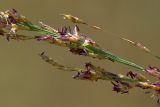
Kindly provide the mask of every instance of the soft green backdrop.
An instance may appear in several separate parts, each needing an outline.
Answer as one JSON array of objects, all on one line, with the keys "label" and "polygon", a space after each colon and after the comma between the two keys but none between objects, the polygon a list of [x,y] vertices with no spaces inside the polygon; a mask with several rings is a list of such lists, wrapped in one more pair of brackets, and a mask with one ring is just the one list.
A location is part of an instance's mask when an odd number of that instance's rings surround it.
[{"label": "soft green backdrop", "polygon": [[[37,54],[45,50],[53,58],[65,65],[76,67],[81,67],[85,62],[90,61],[105,68],[114,72],[119,72],[124,73],[132,69],[123,65],[115,63],[105,60],[101,61],[94,59],[70,54],[66,49],[45,43],[41,42],[33,41],[20,42],[14,41],[8,42],[4,38],[0,38],[0,107],[155,107],[156,105],[149,95],[145,95],[143,90],[139,89],[130,90],[130,94],[123,94],[125,95],[118,94],[112,91],[110,83],[106,81],[99,81],[95,83],[93,82],[76,80],[72,79],[73,73],[64,72],[56,69],[48,64],[42,61]],[[160,35],[160,0],[1,0],[0,5],[0,10],[3,11],[12,8],[19,10],[24,15],[34,22],[42,21],[57,28],[64,25],[71,25],[71,23],[65,21],[58,15],[62,13],[69,13],[84,19],[90,23],[99,25],[105,29],[118,34],[123,34],[123,36],[132,40],[141,42],[150,48],[156,53],[160,55],[159,45]],[[159,66],[160,61],[125,43],[109,34],[94,30],[82,25],[81,26],[81,31],[89,35],[101,45],[105,49],[107,49],[122,57],[133,61],[144,66],[151,65]]]}]

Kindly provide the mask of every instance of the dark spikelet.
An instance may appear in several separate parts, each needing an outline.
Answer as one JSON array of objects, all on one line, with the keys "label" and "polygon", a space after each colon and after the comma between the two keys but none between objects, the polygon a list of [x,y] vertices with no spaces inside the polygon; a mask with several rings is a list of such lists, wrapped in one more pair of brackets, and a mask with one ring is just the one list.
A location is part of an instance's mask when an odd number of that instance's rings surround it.
[{"label": "dark spikelet", "polygon": [[86,50],[85,49],[77,48],[70,48],[69,51],[75,54],[87,56],[88,54]]}]

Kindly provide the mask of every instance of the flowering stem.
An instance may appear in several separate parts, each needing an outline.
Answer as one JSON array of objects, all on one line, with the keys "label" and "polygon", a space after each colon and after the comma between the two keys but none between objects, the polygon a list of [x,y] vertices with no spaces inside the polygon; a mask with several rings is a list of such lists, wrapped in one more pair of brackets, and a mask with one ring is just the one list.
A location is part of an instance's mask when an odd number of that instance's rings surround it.
[{"label": "flowering stem", "polygon": [[[80,55],[88,56],[99,59],[107,59],[113,61],[111,62],[116,62],[135,68],[139,70],[144,71],[148,74],[155,77],[159,80],[160,78],[160,70],[159,68],[150,66],[146,69],[139,65],[130,61],[124,59],[108,51],[106,51],[100,48],[98,44],[93,40],[85,35],[81,34],[79,29],[76,25],[73,31],[72,31],[70,27],[63,27],[57,30],[41,22],[42,26],[38,26],[34,24],[21,15],[14,9],[3,12],[0,12],[0,35],[5,36],[9,42],[10,39],[19,40],[26,40],[35,39],[39,41],[46,41],[50,43],[68,48],[70,52]],[[136,87],[138,87],[142,89],[151,89],[157,97],[158,96],[160,95],[160,82],[150,82],[146,77],[139,73],[134,73],[131,71],[127,73],[127,75],[118,74],[107,71],[102,68],[95,66],[90,63],[86,63],[85,65],[85,69],[81,69],[77,68],[67,67],[63,65],[58,63],[47,56],[46,56],[43,51],[40,55],[43,60],[55,67],[61,70],[66,71],[73,72],[73,71],[78,73],[72,77],[75,79],[88,80],[92,81],[105,80],[111,81],[114,87],[113,86],[113,91],[119,92],[123,94],[124,93],[128,93],[129,89]],[[134,43],[134,42],[124,38],[122,38],[122,39],[131,43],[135,46],[147,52],[160,59],[160,57],[150,52],[150,50],[141,44],[139,43]],[[20,30],[33,31],[39,33],[44,35],[36,36],[29,36],[21,35],[16,32]],[[69,15],[68,19],[72,21],[77,23],[86,24],[86,23],[76,17],[73,17]],[[92,26],[92,27],[100,30],[101,28],[96,26]],[[158,99],[156,103],[160,103],[160,99]]]},{"label": "flowering stem", "polygon": [[[135,83],[142,82],[145,80],[140,80],[132,79],[121,74],[115,74],[111,72],[109,72],[99,67],[93,66],[92,64],[92,70],[96,73],[98,73],[95,75],[100,75],[96,77],[99,77],[97,78],[103,80],[118,81],[128,82]],[[58,69],[65,71],[76,72],[82,72],[84,69],[69,67],[63,66],[65,65],[59,64],[59,63],[55,61],[51,58],[46,55],[45,56],[45,52],[41,52],[43,53],[39,54],[42,59],[46,62],[50,64]]]}]

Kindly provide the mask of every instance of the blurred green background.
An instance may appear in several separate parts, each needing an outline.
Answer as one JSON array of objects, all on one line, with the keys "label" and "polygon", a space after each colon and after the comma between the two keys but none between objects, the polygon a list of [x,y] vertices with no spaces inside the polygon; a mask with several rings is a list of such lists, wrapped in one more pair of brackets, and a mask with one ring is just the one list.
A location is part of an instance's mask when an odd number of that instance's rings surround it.
[{"label": "blurred green background", "polygon": [[[1,51],[0,56],[0,107],[118,107],[143,107],[141,106],[150,107],[155,107],[156,103],[151,99],[149,95],[145,95],[143,90],[139,89],[132,89],[129,94],[118,94],[112,91],[112,87],[110,82],[104,81],[92,82],[72,79],[73,73],[64,72],[56,69],[43,61],[41,59],[38,54],[45,50],[53,59],[65,65],[75,67],[81,67],[86,62],[92,62],[97,65],[101,66],[111,71],[124,74],[128,71],[133,69],[121,64],[113,63],[107,60],[98,60],[87,57],[79,56],[70,54],[65,48],[59,47],[42,42],[32,41],[19,42],[13,41],[7,42],[5,38],[0,38],[0,47]],[[56,28],[66,25],[74,25],[63,20],[59,14],[66,13],[77,16],[94,25],[98,25],[107,30],[134,41],[138,41],[144,44],[154,52],[160,55],[159,44],[160,36],[160,1],[158,0],[1,0],[0,5],[0,10],[4,11],[8,9],[14,8],[38,25],[38,21],[42,21]],[[122,57],[130,60],[144,66],[150,65],[159,66],[160,61],[149,55],[144,53],[138,49],[134,48],[122,41],[109,34],[92,29],[86,26],[80,25],[81,31],[82,32],[89,35],[100,44],[100,46]],[[33,33],[25,33],[29,35]]]}]

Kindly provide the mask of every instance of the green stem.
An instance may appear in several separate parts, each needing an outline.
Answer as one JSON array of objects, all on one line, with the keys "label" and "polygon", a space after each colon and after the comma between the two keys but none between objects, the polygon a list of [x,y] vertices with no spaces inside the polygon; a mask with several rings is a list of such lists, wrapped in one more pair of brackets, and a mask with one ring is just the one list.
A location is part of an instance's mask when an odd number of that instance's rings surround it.
[{"label": "green stem", "polygon": [[56,33],[48,30],[39,26],[35,25],[30,22],[20,22],[16,24],[20,26],[25,26],[29,27],[31,31],[34,31],[39,32],[46,35],[50,35],[55,37],[59,37],[60,36]]},{"label": "green stem", "polygon": [[84,49],[85,48],[91,51],[95,54],[102,56],[113,61],[114,61],[127,65],[135,68],[140,70],[144,71],[145,69],[139,65],[136,64],[127,60],[121,58],[115,55],[108,51],[105,51],[99,48],[89,45],[85,44],[87,45],[84,45]]}]

